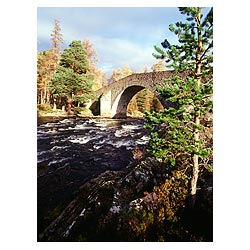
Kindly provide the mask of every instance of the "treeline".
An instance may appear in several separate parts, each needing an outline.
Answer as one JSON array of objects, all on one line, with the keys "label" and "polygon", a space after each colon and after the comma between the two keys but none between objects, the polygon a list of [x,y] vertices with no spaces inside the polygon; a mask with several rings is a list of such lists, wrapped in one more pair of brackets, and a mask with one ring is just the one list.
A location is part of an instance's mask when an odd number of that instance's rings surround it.
[{"label": "treeline", "polygon": [[94,98],[94,91],[102,87],[102,86],[106,81],[106,76],[96,67],[97,59],[96,51],[94,49],[90,41],[86,39],[82,41],[72,41],[69,46],[69,47],[61,51],[61,47],[64,41],[63,40],[59,21],[55,19],[54,28],[51,34],[51,49],[42,52],[38,52],[37,59],[37,102],[39,110],[49,110],[53,108],[54,111],[58,109],[65,110],[70,114],[72,113],[72,106],[79,108],[84,106],[87,101]]},{"label": "treeline", "polygon": [[[59,20],[55,20],[53,29],[51,33],[51,42],[50,49],[37,53],[37,97],[38,111],[48,112],[61,110],[63,112],[67,111],[69,115],[75,111],[80,112],[85,109],[85,104],[90,99],[95,98],[94,91],[99,89],[104,86],[134,73],[126,64],[123,69],[114,69],[109,78],[102,71],[98,69],[96,65],[98,61],[96,52],[91,42],[87,39],[80,41],[72,41],[68,47],[62,51],[62,46],[64,42]],[[128,106],[127,113],[132,116],[143,116],[144,111],[160,110],[160,102],[154,97],[153,93],[147,90],[144,90],[135,95]],[[152,71],[164,71],[166,68],[162,60],[152,66]],[[140,73],[148,72],[147,67]]]}]

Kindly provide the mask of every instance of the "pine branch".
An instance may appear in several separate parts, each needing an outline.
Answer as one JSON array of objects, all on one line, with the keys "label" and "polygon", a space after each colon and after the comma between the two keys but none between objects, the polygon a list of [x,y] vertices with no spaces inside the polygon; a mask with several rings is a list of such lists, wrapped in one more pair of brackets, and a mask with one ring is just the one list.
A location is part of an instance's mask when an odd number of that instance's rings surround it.
[{"label": "pine branch", "polygon": [[201,56],[200,60],[204,59],[203,58],[206,54],[209,49],[212,48],[213,44],[213,43],[212,41],[206,49]]}]

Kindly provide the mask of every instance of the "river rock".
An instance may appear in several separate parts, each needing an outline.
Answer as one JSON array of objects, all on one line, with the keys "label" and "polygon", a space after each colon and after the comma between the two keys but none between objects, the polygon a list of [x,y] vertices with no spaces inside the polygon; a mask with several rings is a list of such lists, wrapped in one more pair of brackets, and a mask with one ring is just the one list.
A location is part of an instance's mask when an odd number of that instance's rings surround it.
[{"label": "river rock", "polygon": [[166,166],[155,159],[150,157],[142,161],[136,166],[130,166],[123,170],[119,171],[107,171],[103,173],[96,178],[92,179],[80,187],[79,191],[76,196],[63,211],[38,237],[38,241],[114,241],[119,240],[119,234],[122,229],[122,215],[128,212],[132,201],[142,197],[145,191],[151,192],[153,187],[164,181],[167,175],[168,170]]},{"label": "river rock", "polygon": [[[90,180],[81,186],[75,197],[62,212],[38,237],[38,241],[96,241],[126,241],[130,238],[126,233],[126,223],[124,219],[129,212],[137,206],[141,206],[141,203],[150,195],[155,195],[152,191],[154,186],[163,183],[168,175],[168,167],[154,158],[149,157],[135,165],[131,165],[126,168],[119,171],[106,171],[97,177]],[[208,174],[208,176],[204,176],[198,181],[201,188],[198,193],[197,202],[198,206],[195,211],[195,213],[190,221],[192,227],[196,230],[205,230],[199,225],[209,226],[209,235],[212,231],[212,205],[213,193],[212,174]],[[198,222],[194,224],[194,220]],[[148,194],[145,198],[145,193]]]}]

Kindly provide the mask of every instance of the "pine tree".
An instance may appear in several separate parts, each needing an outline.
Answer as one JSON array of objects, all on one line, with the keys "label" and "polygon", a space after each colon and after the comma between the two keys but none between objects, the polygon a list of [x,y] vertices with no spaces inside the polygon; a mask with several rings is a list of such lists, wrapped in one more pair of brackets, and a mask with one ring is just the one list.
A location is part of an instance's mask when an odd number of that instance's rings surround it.
[{"label": "pine tree", "polygon": [[[203,8],[189,8],[179,8],[181,14],[186,15],[186,23],[178,22],[174,25],[170,24],[169,29],[178,36],[179,45],[171,45],[167,39],[162,44],[163,49],[155,45],[156,54],[152,54],[157,58],[166,61],[166,66],[171,68],[175,75],[163,86],[158,88],[159,92],[166,101],[171,102],[173,107],[165,108],[164,111],[147,113],[146,120],[146,127],[152,130],[152,134],[150,142],[150,152],[155,156],[161,159],[176,169],[183,169],[189,173],[190,187],[191,207],[195,205],[197,182],[200,170],[201,163],[204,163],[209,156],[211,156],[211,151],[200,137],[204,130],[204,117],[207,113],[212,111],[212,69],[213,27],[213,9],[211,8],[206,16],[202,15]],[[189,167],[190,171],[185,169]]]},{"label": "pine tree", "polygon": [[68,105],[68,113],[71,113],[71,109],[73,101],[83,103],[87,101],[92,97],[93,76],[86,73],[89,69],[86,55],[82,45],[81,41],[72,41],[68,48],[64,50],[61,56],[60,63],[54,76],[52,80],[51,90],[55,98],[59,98],[64,105],[67,103]]}]

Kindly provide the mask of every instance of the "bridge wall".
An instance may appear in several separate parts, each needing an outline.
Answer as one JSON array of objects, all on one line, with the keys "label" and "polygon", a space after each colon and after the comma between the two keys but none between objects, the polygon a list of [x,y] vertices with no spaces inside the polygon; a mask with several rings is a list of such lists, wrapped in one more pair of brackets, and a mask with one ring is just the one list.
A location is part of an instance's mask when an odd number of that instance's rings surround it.
[{"label": "bridge wall", "polygon": [[101,97],[100,102],[100,115],[103,117],[108,117],[112,118],[113,116],[112,112],[111,97],[112,91],[110,90],[108,90],[104,92]]},{"label": "bridge wall", "polygon": [[100,100],[100,115],[103,117],[126,117],[127,106],[132,97],[142,89],[146,88],[153,92],[158,98],[158,94],[156,91],[156,86],[164,84],[164,79],[168,78],[172,75],[172,71],[164,71],[162,72],[157,72],[141,73],[133,74],[129,76],[119,80],[97,91],[96,94],[101,97]]}]

